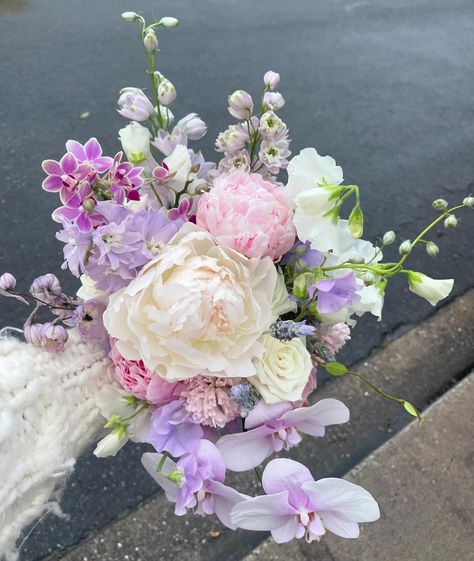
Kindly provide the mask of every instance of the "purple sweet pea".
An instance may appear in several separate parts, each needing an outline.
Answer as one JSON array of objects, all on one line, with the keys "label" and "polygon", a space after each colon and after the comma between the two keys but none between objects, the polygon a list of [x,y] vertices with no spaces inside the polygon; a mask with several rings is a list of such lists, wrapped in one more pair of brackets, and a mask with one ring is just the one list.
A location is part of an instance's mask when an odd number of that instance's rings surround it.
[{"label": "purple sweet pea", "polygon": [[203,435],[203,430],[199,424],[193,422],[191,417],[184,408],[184,400],[176,400],[155,410],[151,417],[151,428],[148,436],[147,441],[153,445],[158,452],[166,451],[175,457],[179,457],[187,453],[193,452],[197,447]]},{"label": "purple sweet pea", "polygon": [[112,157],[102,156],[102,148],[96,138],[91,138],[83,145],[74,140],[68,140],[66,143],[66,148],[69,153],[73,154],[80,164],[88,164],[98,173],[103,173],[107,171],[111,168],[113,161]]},{"label": "purple sweet pea", "polygon": [[342,479],[328,478],[315,481],[308,469],[303,465],[291,459],[273,459],[266,467],[263,473],[262,484],[266,494],[239,503],[232,509],[231,520],[239,528],[261,531],[270,531],[276,543],[285,543],[295,538],[300,539],[304,537],[307,542],[318,541],[328,530],[343,538],[356,538],[360,535],[358,523],[376,521],[380,516],[378,505],[370,493],[361,487]]},{"label": "purple sweet pea", "polygon": [[357,284],[355,275],[352,272],[342,277],[324,280],[319,281],[309,287],[309,294],[312,299],[317,292],[317,312],[330,314],[337,312],[353,302],[359,300],[360,296],[356,292],[360,288]]},{"label": "purple sweet pea", "polygon": [[59,192],[62,203],[66,205],[78,188],[80,184],[87,179],[90,171],[90,166],[87,164],[80,164],[74,155],[70,153],[66,153],[59,162],[52,160],[46,160],[42,162],[42,169],[49,175],[42,183],[43,189],[49,192]]},{"label": "purple sweet pea", "polygon": [[258,466],[273,453],[296,446],[302,440],[300,432],[318,437],[324,436],[326,426],[344,423],[349,420],[349,409],[341,402],[334,399],[324,399],[312,406],[293,409],[290,403],[280,403],[272,405],[267,405],[261,400],[247,416],[245,423],[246,432],[232,434],[224,436],[217,441],[216,445],[224,458],[226,466],[230,470],[239,472],[248,470]]},{"label": "purple sweet pea", "polygon": [[[235,505],[250,498],[223,484],[225,477],[225,464],[217,448],[210,441],[202,439],[194,453],[185,455],[175,464],[169,459],[165,460],[161,473],[155,471],[162,455],[147,453],[142,456],[142,463],[148,472],[164,490],[167,498],[171,502],[175,503],[175,515],[185,515],[188,509],[193,509],[202,516],[214,514],[226,526],[232,529],[236,529],[230,518],[230,512]],[[173,480],[168,479],[170,475]]]}]

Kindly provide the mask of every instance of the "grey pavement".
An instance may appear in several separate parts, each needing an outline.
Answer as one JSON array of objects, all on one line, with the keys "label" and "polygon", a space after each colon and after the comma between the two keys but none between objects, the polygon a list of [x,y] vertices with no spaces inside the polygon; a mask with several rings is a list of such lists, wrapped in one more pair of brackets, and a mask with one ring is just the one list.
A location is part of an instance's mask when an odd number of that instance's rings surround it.
[{"label": "grey pavement", "polygon": [[[222,527],[215,519],[189,515],[183,518],[174,516],[172,507],[160,493],[63,557],[63,561],[171,561],[178,558],[184,561],[239,561],[265,538],[267,534],[255,532],[232,532]],[[357,366],[358,370],[393,394],[409,399],[424,410],[430,401],[456,383],[474,363],[472,311],[474,304],[474,289],[422,325],[405,334],[372,357]],[[378,398],[352,378],[341,378],[334,384],[326,384],[316,392],[315,399],[330,397],[338,398],[350,406],[352,420],[344,425],[331,427],[323,439],[306,438],[299,447],[290,451],[290,456],[308,465],[315,477],[342,476],[384,444],[407,425],[411,418],[397,405]],[[251,494],[257,491],[252,473],[234,476],[230,483],[243,492]],[[430,432],[417,428],[412,430],[426,436],[428,448],[436,446]],[[271,546],[272,555],[284,559],[289,558],[285,550]],[[320,547],[314,544],[308,551],[308,559],[319,558]],[[401,485],[413,483],[411,476],[396,472]],[[374,487],[374,493],[385,501],[383,491]],[[379,468],[392,473],[391,462]],[[267,560],[267,544],[259,559]],[[431,416],[426,419],[425,426],[431,427]],[[468,430],[462,433],[464,440],[471,435]],[[301,543],[290,546],[299,550]],[[465,421],[468,428],[469,420],[466,415]],[[454,424],[453,435],[458,427]],[[406,557],[409,561],[419,560]]]},{"label": "grey pavement", "polygon": [[[472,71],[472,38],[474,34],[474,3],[470,0],[348,0],[283,2],[239,0],[142,0],[139,5],[129,0],[83,0],[75,2],[56,0],[0,0],[0,270],[12,271],[24,287],[34,274],[60,270],[61,247],[54,239],[55,225],[48,218],[56,204],[55,197],[41,191],[41,159],[60,156],[67,138],[83,140],[96,135],[108,153],[118,150],[117,130],[126,123],[114,111],[119,88],[132,85],[147,87],[143,52],[134,26],[120,22],[119,13],[129,9],[180,17],[182,25],[161,35],[160,69],[178,86],[178,100],[173,108],[178,115],[197,110],[209,124],[209,136],[200,144],[208,158],[213,157],[213,139],[231,120],[226,111],[226,96],[236,88],[246,88],[258,96],[262,75],[269,67],[282,73],[281,90],[287,102],[282,114],[292,132],[294,153],[304,146],[316,146],[320,152],[332,154],[345,170],[346,180],[360,184],[367,222],[367,235],[374,237],[391,228],[410,239],[416,232],[416,226],[431,218],[430,202],[440,195],[454,203],[474,190],[474,75]],[[152,495],[156,488],[139,466],[140,449],[130,446],[114,461],[95,460],[90,454],[82,458],[63,501],[71,522],[47,519],[36,528],[23,554],[23,561],[36,561],[54,549],[73,545]],[[363,319],[343,358],[355,363],[396,335],[432,315],[432,307],[410,294],[402,279],[388,291],[383,321]],[[463,294],[472,286],[474,263],[472,257],[473,221],[464,214],[455,233],[439,230],[434,238],[441,246],[441,257],[434,261],[420,250],[413,257],[413,267],[438,277],[457,277],[453,297]],[[0,324],[20,324],[16,305],[0,300]],[[64,286],[72,290],[76,283],[63,271]],[[79,117],[86,110],[91,115],[84,120]]]},{"label": "grey pavement", "polygon": [[370,456],[347,475],[347,479],[366,488],[378,499],[382,517],[377,522],[363,525],[360,539],[346,540],[327,534],[320,544],[307,544],[303,541],[279,547],[268,539],[242,561],[281,561],[287,559],[330,561],[397,561],[401,559],[412,561],[474,561],[474,480],[473,476],[474,456],[474,442],[472,432],[474,420],[474,372],[442,397],[425,412],[423,429],[413,423]]}]

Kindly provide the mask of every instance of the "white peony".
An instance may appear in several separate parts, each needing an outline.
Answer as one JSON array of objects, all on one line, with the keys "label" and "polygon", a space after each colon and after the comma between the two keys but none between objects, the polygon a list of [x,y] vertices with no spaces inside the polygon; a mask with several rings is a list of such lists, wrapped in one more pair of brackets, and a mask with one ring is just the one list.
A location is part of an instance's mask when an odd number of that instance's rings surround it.
[{"label": "white peony", "polygon": [[125,127],[119,130],[119,139],[122,145],[122,147],[127,157],[130,162],[139,164],[147,160],[151,156],[150,145],[151,134],[147,128],[134,121]]},{"label": "white peony", "polygon": [[264,335],[262,341],[265,347],[265,353],[262,359],[254,361],[258,372],[248,380],[256,387],[267,404],[272,404],[287,401],[299,401],[302,397],[303,391],[307,383],[313,367],[310,355],[305,345],[301,339],[295,338],[289,341],[281,341],[269,335]]},{"label": "white peony", "polygon": [[454,281],[453,279],[433,279],[421,273],[410,271],[407,273],[409,282],[409,289],[415,294],[424,298],[433,306],[434,306],[441,300],[447,297],[450,293],[453,287]]},{"label": "white peony", "polygon": [[264,348],[259,339],[277,318],[271,307],[275,294],[280,300],[282,289],[275,266],[269,257],[261,260],[250,259],[232,250],[218,246],[210,234],[190,223],[186,223],[159,257],[148,264],[128,286],[110,297],[109,305],[104,315],[104,322],[109,334],[117,340],[117,349],[125,358],[135,360],[142,359],[147,367],[169,381],[186,379],[204,373],[217,376],[247,377],[257,372],[252,361],[263,356]]}]

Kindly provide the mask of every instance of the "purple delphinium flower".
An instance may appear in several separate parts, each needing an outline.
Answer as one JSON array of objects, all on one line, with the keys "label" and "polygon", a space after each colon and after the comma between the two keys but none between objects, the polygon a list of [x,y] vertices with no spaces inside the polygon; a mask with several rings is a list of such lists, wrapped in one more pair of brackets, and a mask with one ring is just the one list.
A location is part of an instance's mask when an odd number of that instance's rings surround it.
[{"label": "purple delphinium flower", "polygon": [[291,320],[277,320],[270,328],[270,332],[273,337],[281,340],[288,341],[294,338],[305,336],[313,336],[317,328],[311,325],[307,325],[305,321],[295,322]]},{"label": "purple delphinium flower", "polygon": [[370,493],[361,487],[342,479],[328,478],[315,481],[308,469],[303,465],[293,460],[280,458],[270,461],[263,472],[262,483],[266,495],[255,497],[239,503],[232,509],[231,520],[239,528],[261,531],[270,531],[275,542],[282,543],[305,537],[307,542],[318,541],[328,530],[343,538],[356,538],[360,535],[358,523],[376,521],[380,515],[378,505]]},{"label": "purple delphinium flower", "polygon": [[49,192],[59,192],[62,203],[66,205],[78,188],[80,184],[87,179],[90,171],[90,166],[87,164],[80,164],[74,155],[70,153],[66,153],[59,162],[52,160],[45,160],[42,164],[43,170],[49,175],[42,183],[43,189]]},{"label": "purple delphinium flower", "polygon": [[343,403],[334,399],[324,399],[312,406],[293,409],[291,404],[286,402],[273,405],[267,405],[261,400],[247,416],[245,423],[246,432],[227,435],[220,438],[216,444],[224,458],[227,468],[233,471],[246,471],[259,465],[273,453],[296,446],[302,439],[299,432],[319,437],[324,436],[326,426],[344,423],[349,420],[349,411]]},{"label": "purple delphinium flower", "polygon": [[175,457],[179,457],[187,453],[193,452],[197,447],[203,435],[203,430],[199,424],[194,422],[191,417],[184,408],[184,400],[175,400],[155,410],[151,417],[151,427],[147,438],[147,442],[151,443],[158,452],[166,451]]},{"label": "purple delphinium flower", "polygon": [[321,313],[336,313],[354,301],[358,301],[360,297],[357,293],[358,287],[354,273],[351,272],[342,277],[318,281],[309,287],[309,294],[312,299],[317,292],[317,310]]},{"label": "purple delphinium flower", "polygon": [[103,323],[103,314],[107,306],[107,305],[104,301],[96,299],[91,299],[80,304],[74,311],[72,315],[73,324],[77,329],[82,339],[88,342],[100,342],[107,338],[107,332]]},{"label": "purple delphinium flower", "polygon": [[180,127],[175,127],[171,133],[163,130],[158,130],[157,135],[151,143],[155,147],[162,153],[166,156],[170,155],[178,145],[183,145],[187,146],[187,135],[184,129]]},{"label": "purple delphinium flower", "polygon": [[111,185],[111,190],[114,196],[114,200],[119,204],[123,204],[125,199],[132,200],[140,200],[138,189],[144,182],[141,175],[143,171],[143,167],[136,167],[128,162],[121,162],[123,152],[118,152],[114,158],[112,166],[109,173],[109,178]]},{"label": "purple delphinium flower", "polygon": [[64,243],[63,253],[65,260],[62,266],[62,269],[69,268],[74,275],[78,277],[83,272],[85,272],[85,262],[92,246],[92,237],[91,233],[82,233],[77,226],[73,224],[66,224],[63,229],[56,234],[56,238]]},{"label": "purple delphinium flower", "polygon": [[155,258],[161,251],[164,246],[179,230],[187,220],[181,216],[173,217],[167,216],[162,209],[148,209],[138,213],[139,219],[143,220],[143,228],[142,230],[144,243],[143,250],[144,258],[148,261]]},{"label": "purple delphinium flower", "polygon": [[230,521],[230,513],[233,507],[240,502],[251,498],[223,484],[225,477],[225,464],[217,448],[210,441],[202,439],[199,443],[194,453],[182,456],[175,466],[171,459],[165,459],[161,473],[156,470],[162,456],[158,454],[145,453],[142,457],[142,463],[148,472],[164,490],[167,498],[171,502],[175,503],[175,515],[185,515],[188,509],[193,509],[202,516],[214,514],[226,526],[232,529],[237,527]]},{"label": "purple delphinium flower", "polygon": [[72,153],[80,164],[88,164],[98,173],[103,173],[107,171],[111,168],[113,161],[112,157],[102,156],[102,148],[96,138],[91,138],[83,145],[74,140],[68,140],[66,143],[66,148],[69,153]]},{"label": "purple delphinium flower", "polygon": [[324,255],[319,251],[315,249],[311,249],[310,241],[303,242],[297,241],[289,252],[282,258],[281,262],[283,265],[287,265],[295,269],[296,272],[301,272],[307,270],[312,270],[318,268],[322,263],[324,259]]}]

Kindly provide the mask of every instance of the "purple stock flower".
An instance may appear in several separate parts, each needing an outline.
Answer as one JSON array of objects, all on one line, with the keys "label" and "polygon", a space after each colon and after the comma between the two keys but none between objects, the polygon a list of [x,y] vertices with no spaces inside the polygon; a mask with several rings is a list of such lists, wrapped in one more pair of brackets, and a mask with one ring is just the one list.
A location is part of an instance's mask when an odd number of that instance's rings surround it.
[{"label": "purple stock flower", "polygon": [[49,192],[59,192],[62,203],[66,205],[78,188],[80,184],[87,179],[90,171],[90,166],[87,164],[80,164],[74,155],[70,153],[66,153],[59,162],[52,160],[45,160],[42,164],[43,170],[49,175],[42,183],[43,189]]},{"label": "purple stock flower", "polygon": [[184,408],[184,400],[175,400],[155,410],[151,417],[151,428],[147,438],[147,442],[151,443],[159,453],[165,451],[176,457],[192,452],[196,449],[203,435],[203,430],[199,424],[194,422],[191,417]]},{"label": "purple stock flower", "polygon": [[131,200],[140,200],[138,189],[144,182],[144,181],[141,175],[143,171],[143,167],[136,167],[129,162],[121,162],[123,154],[122,152],[118,152],[115,157],[109,173],[111,188],[114,198],[117,203],[122,204],[126,199]]},{"label": "purple stock flower", "polygon": [[230,521],[230,513],[233,507],[240,502],[251,498],[223,484],[225,477],[225,464],[217,448],[210,441],[202,439],[199,443],[194,453],[189,453],[181,457],[175,466],[171,459],[166,459],[163,466],[162,472],[158,473],[156,469],[161,458],[159,454],[146,453],[142,457],[142,463],[148,472],[164,490],[168,500],[175,503],[175,515],[185,515],[188,508],[193,509],[202,516],[214,514],[226,526],[232,529],[237,527]]},{"label": "purple stock flower", "polygon": [[77,329],[82,339],[88,342],[100,342],[107,338],[107,332],[103,323],[103,314],[107,306],[107,305],[104,301],[96,299],[92,299],[83,303],[76,308],[73,313],[73,324]]},{"label": "purple stock flower", "polygon": [[317,310],[321,313],[335,313],[342,309],[347,305],[355,301],[359,300],[360,296],[356,293],[359,288],[354,273],[351,272],[342,277],[324,280],[319,281],[309,287],[309,294],[312,299],[317,292]]},{"label": "purple stock flower", "polygon": [[349,411],[343,403],[334,399],[324,399],[312,406],[293,409],[291,404],[286,402],[272,405],[267,405],[261,400],[247,416],[245,423],[246,432],[227,435],[219,439],[216,444],[224,458],[226,467],[233,471],[246,471],[259,465],[273,453],[296,446],[302,439],[299,432],[319,437],[324,436],[326,426],[344,423],[349,420]]},{"label": "purple stock flower", "polygon": [[68,152],[72,153],[80,164],[88,164],[98,173],[103,173],[107,171],[111,168],[113,161],[112,157],[102,156],[102,148],[96,138],[91,138],[83,145],[74,140],[68,140],[66,143],[66,148]]},{"label": "purple stock flower", "polygon": [[303,465],[293,460],[280,458],[272,460],[263,471],[262,484],[266,495],[258,496],[237,504],[231,512],[231,520],[239,528],[261,531],[270,531],[275,542],[282,543],[305,537],[307,542],[318,541],[328,530],[343,538],[356,538],[360,535],[358,523],[376,521],[380,515],[378,506],[371,494],[361,487],[341,479],[328,478],[315,481],[308,469]]}]

